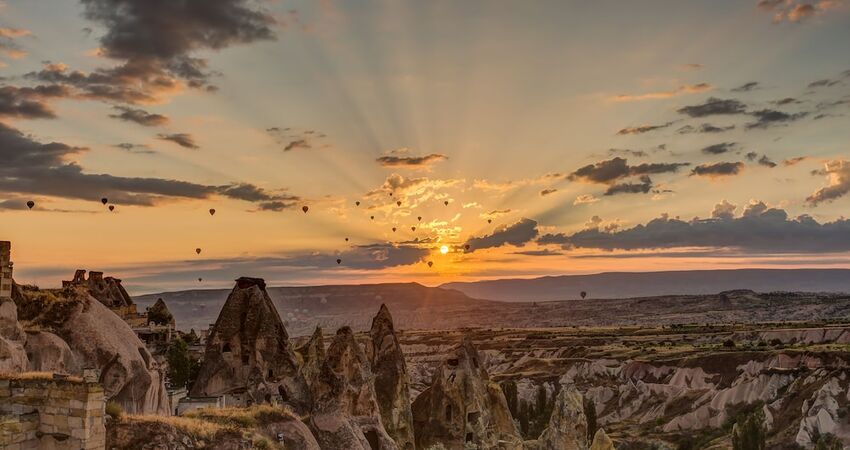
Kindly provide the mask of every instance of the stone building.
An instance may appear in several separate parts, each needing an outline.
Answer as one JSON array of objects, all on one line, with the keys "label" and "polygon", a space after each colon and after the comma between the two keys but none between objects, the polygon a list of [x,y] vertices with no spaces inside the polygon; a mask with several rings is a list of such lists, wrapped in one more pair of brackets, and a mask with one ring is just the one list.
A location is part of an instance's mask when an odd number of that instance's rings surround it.
[{"label": "stone building", "polygon": [[105,450],[105,401],[103,388],[99,384],[86,382],[78,378],[37,373],[22,373],[0,378],[0,448],[11,450],[36,449],[79,450]]},{"label": "stone building", "polygon": [[12,286],[12,272],[11,249],[11,243],[8,241],[0,241],[0,298],[11,298]]}]

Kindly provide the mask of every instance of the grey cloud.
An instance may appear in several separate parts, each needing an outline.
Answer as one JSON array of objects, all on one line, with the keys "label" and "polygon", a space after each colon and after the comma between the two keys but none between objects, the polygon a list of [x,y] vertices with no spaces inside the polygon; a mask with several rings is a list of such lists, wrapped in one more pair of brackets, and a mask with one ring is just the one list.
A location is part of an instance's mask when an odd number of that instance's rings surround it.
[{"label": "grey cloud", "polygon": [[196,143],[191,135],[186,133],[175,133],[171,134],[159,134],[158,137],[159,139],[172,142],[182,147],[192,149],[198,149],[200,148]]},{"label": "grey cloud", "polygon": [[137,123],[137,124],[150,127],[165,125],[170,121],[166,116],[148,112],[142,109],[119,106],[113,108],[119,112],[115,114],[110,114],[109,117],[125,121]]},{"label": "grey cloud", "polygon": [[65,97],[69,95],[69,91],[61,86],[43,85],[32,87],[26,87],[4,86],[0,87],[0,116],[29,119],[50,119],[56,117],[55,113],[48,103],[50,99]]},{"label": "grey cloud", "polygon": [[519,221],[511,225],[501,225],[491,234],[480,237],[473,237],[467,240],[465,244],[470,246],[468,252],[489,248],[500,247],[505,245],[522,246],[531,241],[538,236],[537,222],[531,219],[524,218]]},{"label": "grey cloud", "polygon": [[817,173],[828,177],[828,185],[818,190],[809,196],[805,201],[812,206],[816,206],[824,202],[829,202],[844,196],[850,193],[850,161],[844,160],[834,160],[826,163],[824,169]]},{"label": "grey cloud", "polygon": [[648,193],[653,187],[652,181],[649,176],[642,176],[639,183],[620,183],[611,185],[603,195],[609,196],[624,193]]},{"label": "grey cloud", "polygon": [[776,110],[764,109],[763,110],[755,111],[750,114],[758,119],[754,122],[748,123],[744,126],[748,129],[764,129],[772,126],[783,125],[800,119],[808,115],[808,113],[804,112],[795,113],[791,114]]},{"label": "grey cloud", "polygon": [[424,156],[410,156],[386,155],[376,158],[376,161],[381,165],[385,167],[418,167],[427,166],[434,163],[448,159],[447,155],[439,154],[429,154]]},{"label": "grey cloud", "polygon": [[691,175],[711,177],[737,175],[743,169],[744,164],[740,162],[719,162],[721,163],[709,164],[704,164],[697,166],[692,170]]},{"label": "grey cloud", "polygon": [[546,196],[554,193],[557,192],[557,189],[551,188],[549,189],[544,189],[540,191],[540,195],[542,196]]},{"label": "grey cloud", "polygon": [[711,97],[702,104],[681,107],[677,112],[692,117],[705,117],[715,115],[729,115],[742,114],[746,112],[746,105],[735,99],[722,99]]},{"label": "grey cloud", "polygon": [[701,152],[705,154],[716,155],[722,154],[737,149],[737,143],[733,142],[725,142],[721,143],[715,144],[702,148]]},{"label": "grey cloud", "polygon": [[676,122],[666,122],[668,123],[657,125],[644,125],[624,128],[618,131],[616,135],[628,135],[641,134],[669,127]]},{"label": "grey cloud", "polygon": [[691,125],[686,125],[678,129],[677,132],[680,134],[703,133],[707,134],[714,133],[719,133],[731,130],[735,128],[735,125],[731,125],[723,127],[718,127],[708,123],[704,123],[699,126],[695,127]]},{"label": "grey cloud", "polygon": [[731,89],[731,91],[736,92],[748,92],[756,89],[760,87],[760,83],[754,81],[752,82],[748,82],[742,85],[735,88]]}]

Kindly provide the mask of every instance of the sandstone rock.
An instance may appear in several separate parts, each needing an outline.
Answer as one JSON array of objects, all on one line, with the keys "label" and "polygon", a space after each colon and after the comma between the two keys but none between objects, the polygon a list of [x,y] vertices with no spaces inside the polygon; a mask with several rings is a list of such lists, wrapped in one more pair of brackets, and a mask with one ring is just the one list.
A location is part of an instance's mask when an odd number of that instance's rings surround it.
[{"label": "sandstone rock", "polygon": [[322,327],[317,326],[310,338],[305,344],[295,349],[297,353],[301,358],[301,371],[308,385],[310,385],[320,370],[325,358],[325,352]]},{"label": "sandstone rock", "polygon": [[25,336],[18,320],[16,303],[7,298],[5,299],[0,299],[0,371],[5,372],[19,372],[27,370],[28,364],[28,358],[24,348]]},{"label": "sandstone rock", "polygon": [[58,336],[52,333],[44,331],[28,331],[25,346],[25,350],[30,358],[29,365],[29,370],[43,372],[51,372],[69,374],[78,374],[82,373],[82,369],[68,344]]},{"label": "sandstone rock", "polygon": [[431,385],[416,398],[412,408],[416,446],[423,449],[442,443],[449,450],[462,449],[467,445],[475,445],[480,448],[495,449],[523,449],[522,441],[510,415],[504,395],[498,385],[490,381],[479,354],[471,342],[465,339],[455,348],[434,373]]},{"label": "sandstone rock", "polygon": [[607,435],[603,429],[598,429],[595,434],[591,445],[589,450],[615,450],[614,443]]},{"label": "sandstone rock", "polygon": [[265,288],[265,283],[262,279],[242,277],[236,280],[237,284],[230,293],[208,338],[203,363],[191,393],[193,397],[231,395],[239,404],[239,399],[245,404],[272,403],[278,402],[290,405],[296,412],[303,413],[309,409],[310,393],[297,363],[297,359],[282,321]]},{"label": "sandstone rock", "polygon": [[556,398],[554,408],[547,427],[542,433],[539,440],[543,448],[554,450],[578,450],[587,448],[587,419],[584,412],[582,395],[572,386],[564,386]]},{"label": "sandstone rock", "polygon": [[152,306],[147,309],[147,319],[149,323],[153,323],[157,325],[168,325],[175,326],[175,320],[162,298],[158,298],[156,302]]},{"label": "sandstone rock", "polygon": [[293,420],[279,421],[263,425],[261,428],[262,433],[268,436],[276,442],[282,443],[285,450],[320,450],[320,446],[307,426],[299,420],[293,418]]},{"label": "sandstone rock", "polygon": [[311,384],[314,403],[310,424],[316,438],[322,449],[328,450],[337,448],[373,450],[393,450],[398,448],[383,426],[374,388],[374,376],[371,371],[368,359],[355,338],[350,328],[344,327],[339,330],[328,348],[326,357]]},{"label": "sandstone rock", "polygon": [[69,281],[63,281],[63,288],[82,288],[88,291],[90,295],[108,307],[121,307],[130,306],[134,304],[131,298],[121,284],[121,280],[113,277],[103,277],[103,272],[90,271],[88,279],[85,278],[86,270],[79,269],[75,273],[73,280]]},{"label": "sandstone rock", "polygon": [[393,438],[400,448],[406,450],[414,448],[413,422],[409,389],[410,382],[403,353],[394,329],[392,317],[386,305],[382,304],[380,310],[373,320],[370,332],[370,340],[367,345],[366,352],[371,364],[375,379],[374,385],[383,424],[388,434]]},{"label": "sandstone rock", "polygon": [[240,433],[236,431],[220,431],[209,437],[202,437],[190,432],[184,427],[180,427],[164,421],[151,421],[135,420],[131,418],[118,421],[112,421],[107,424],[106,449],[159,450],[163,449],[174,450],[202,449],[209,450],[240,450],[249,448]]}]

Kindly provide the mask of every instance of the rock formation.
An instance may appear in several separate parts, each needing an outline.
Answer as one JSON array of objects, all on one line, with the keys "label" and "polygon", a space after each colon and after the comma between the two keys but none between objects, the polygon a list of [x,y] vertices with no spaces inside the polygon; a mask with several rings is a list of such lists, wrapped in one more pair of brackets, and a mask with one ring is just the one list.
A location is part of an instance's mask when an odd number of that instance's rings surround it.
[{"label": "rock formation", "polygon": [[384,429],[374,387],[374,376],[371,371],[369,362],[349,327],[342,327],[337,333],[328,349],[326,357],[311,384],[314,403],[310,426],[322,449],[333,449],[342,448],[356,450],[394,450],[399,448]]},{"label": "rock formation", "polygon": [[28,359],[24,346],[26,337],[18,321],[16,304],[9,298],[0,298],[0,372],[18,372],[26,370],[28,366]]},{"label": "rock formation", "polygon": [[563,386],[555,401],[555,405],[547,427],[542,433],[538,440],[541,448],[556,450],[579,450],[587,448],[587,419],[584,412],[582,395],[572,386]]},{"label": "rock formation", "polygon": [[509,412],[504,394],[498,384],[491,382],[482,362],[481,356],[469,340],[464,339],[442,363],[433,375],[432,384],[415,399],[412,409],[414,422],[416,448],[426,448],[440,443],[450,450],[462,449],[467,445],[475,445],[480,448],[497,449],[522,449],[522,441]]},{"label": "rock formation", "polygon": [[603,429],[596,430],[596,432],[589,450],[615,450],[614,443],[607,435]]},{"label": "rock formation", "polygon": [[236,280],[236,285],[230,293],[208,338],[203,363],[191,393],[194,397],[229,395],[232,402],[245,404],[272,403],[278,402],[290,405],[296,412],[307,412],[310,404],[309,390],[298,365],[297,359],[282,321],[266,290],[263,279],[243,277]]},{"label": "rock formation", "polygon": [[20,289],[16,287],[14,296],[18,311],[33,329],[26,333],[25,350],[30,356],[29,366],[24,370],[39,370],[63,372],[75,375],[82,375],[82,370],[88,368],[98,370],[106,399],[119,404],[128,413],[146,413],[169,414],[168,398],[165,389],[163,372],[141,341],[124,321],[91,295],[86,286],[71,286],[59,291],[43,291],[32,288]]},{"label": "rock formation", "polygon": [[325,359],[325,352],[322,327],[317,326],[310,338],[305,344],[295,349],[301,360],[301,370],[306,382],[310,385],[317,375]]},{"label": "rock formation", "polygon": [[113,308],[130,306],[134,304],[131,298],[121,284],[121,280],[111,277],[103,277],[103,272],[90,271],[87,279],[85,270],[79,269],[75,273],[73,280],[69,281],[63,281],[63,288],[73,287],[86,289],[90,295],[108,307]]},{"label": "rock formation", "polygon": [[147,319],[148,323],[153,323],[157,325],[169,325],[173,327],[175,326],[175,320],[162,298],[159,298],[152,306],[147,309]]},{"label": "rock formation", "polygon": [[366,352],[371,364],[372,370],[375,375],[375,390],[383,424],[388,434],[394,439],[401,449],[407,450],[414,448],[413,422],[409,389],[410,382],[403,353],[394,329],[392,317],[386,305],[382,304],[378,313],[373,320],[370,332],[370,339],[366,347]]}]

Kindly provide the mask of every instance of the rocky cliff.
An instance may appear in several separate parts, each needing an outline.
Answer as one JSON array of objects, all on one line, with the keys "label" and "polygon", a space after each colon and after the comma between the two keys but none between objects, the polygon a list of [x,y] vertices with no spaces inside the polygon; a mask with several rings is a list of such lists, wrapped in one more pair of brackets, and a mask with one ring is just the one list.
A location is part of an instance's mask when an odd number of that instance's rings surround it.
[{"label": "rocky cliff", "polygon": [[86,278],[86,270],[78,269],[71,281],[63,281],[63,288],[80,288],[85,290],[93,297],[108,307],[114,308],[119,307],[125,307],[133,305],[133,300],[121,284],[121,280],[113,277],[104,277],[102,272],[92,271],[88,273],[88,278]]},{"label": "rocky cliff", "polygon": [[311,402],[309,391],[283,323],[266,290],[265,282],[261,279],[244,277],[238,279],[208,337],[202,366],[192,390],[192,396],[218,396],[227,394],[236,402],[245,405],[278,402],[289,405],[298,412],[308,412]]}]

